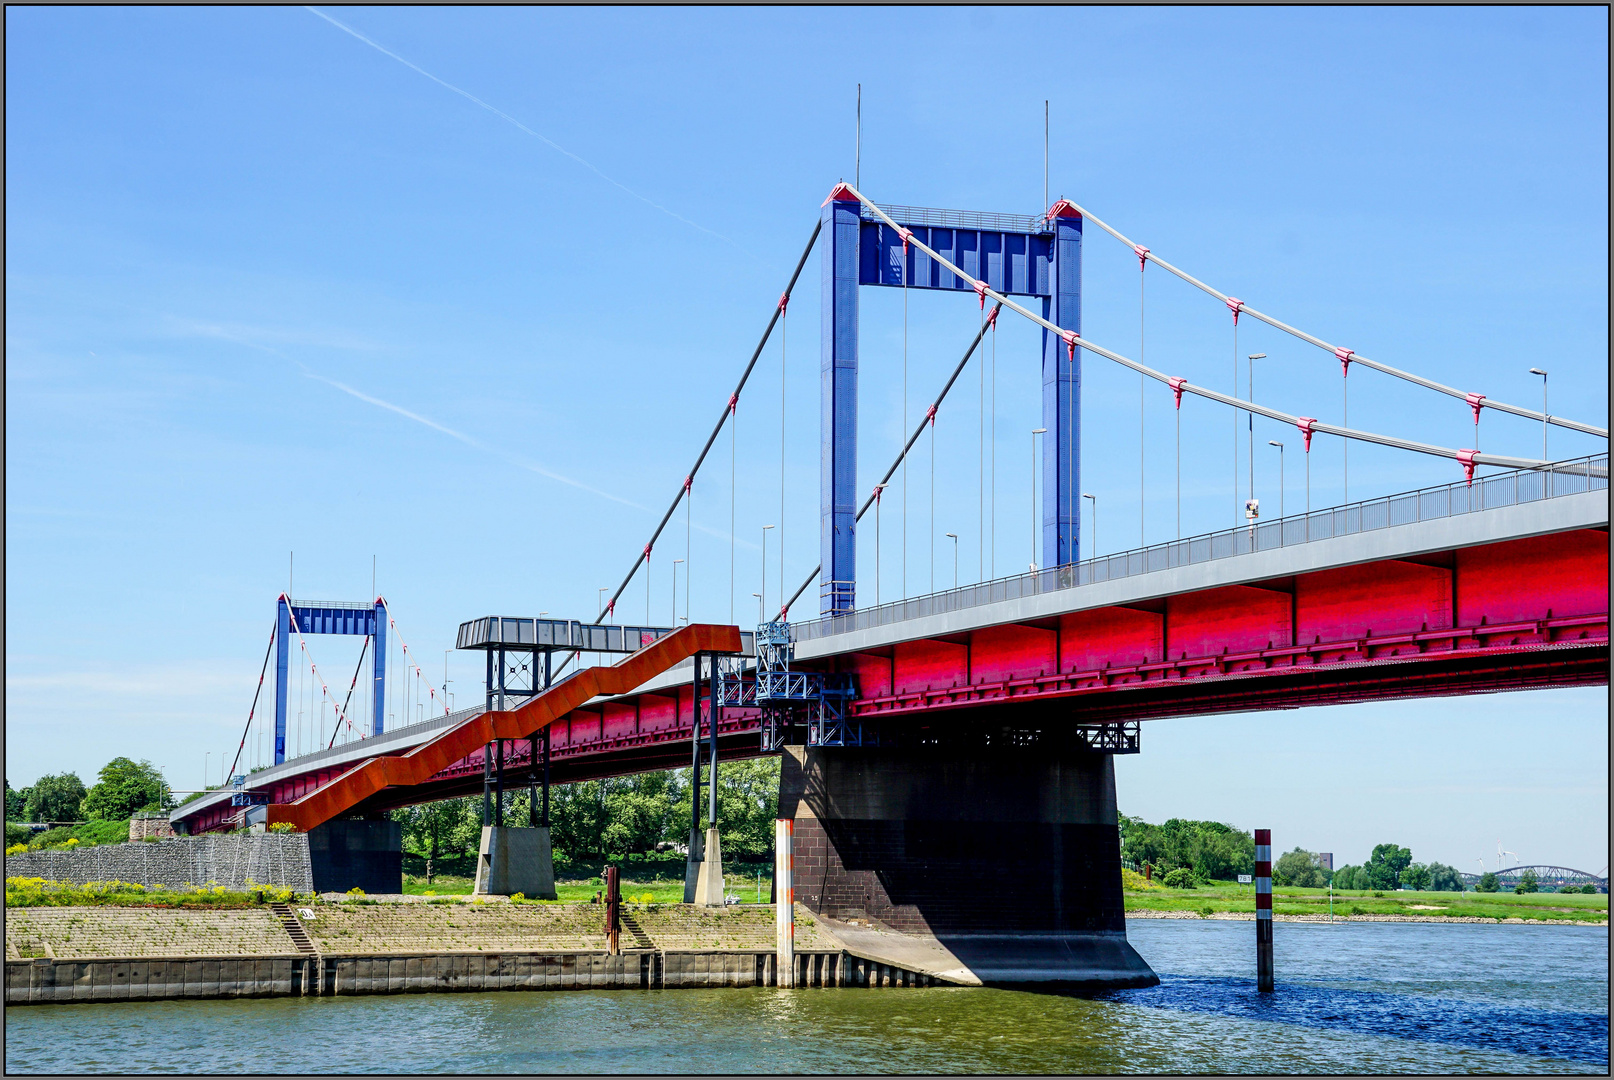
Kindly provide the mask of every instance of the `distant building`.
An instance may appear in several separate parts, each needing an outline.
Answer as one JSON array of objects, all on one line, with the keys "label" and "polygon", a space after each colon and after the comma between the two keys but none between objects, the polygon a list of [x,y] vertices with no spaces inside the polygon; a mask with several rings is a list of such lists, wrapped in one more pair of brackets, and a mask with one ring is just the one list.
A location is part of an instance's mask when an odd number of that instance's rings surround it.
[{"label": "distant building", "polygon": [[1321,853],[1316,853],[1319,868],[1323,870],[1330,872],[1334,871],[1334,858],[1332,853]]}]

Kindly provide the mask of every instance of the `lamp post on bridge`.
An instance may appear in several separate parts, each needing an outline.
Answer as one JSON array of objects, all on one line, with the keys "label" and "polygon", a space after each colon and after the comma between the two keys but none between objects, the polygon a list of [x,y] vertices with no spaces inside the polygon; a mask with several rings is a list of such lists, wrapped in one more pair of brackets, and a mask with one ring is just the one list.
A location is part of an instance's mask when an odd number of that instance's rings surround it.
[{"label": "lamp post on bridge", "polygon": [[876,508],[876,593],[875,606],[879,605],[882,599],[881,586],[881,559],[880,552],[881,518],[880,514],[881,498],[883,491],[888,485],[883,483],[875,486],[874,493]]},{"label": "lamp post on bridge", "polygon": [[[1249,462],[1249,491],[1248,498],[1254,501],[1253,482],[1254,471],[1253,458],[1253,411],[1246,410],[1249,448],[1248,452]],[[1254,404],[1253,383],[1253,360],[1267,358],[1265,353],[1248,354],[1248,366],[1247,389],[1250,403]]]},{"label": "lamp post on bridge", "polygon": [[1092,556],[1089,558],[1096,558],[1097,553],[1096,530],[1097,521],[1096,514],[1096,496],[1088,493],[1082,493],[1080,498],[1090,500],[1093,514],[1092,545]]},{"label": "lamp post on bridge", "polygon": [[1542,456],[1543,460],[1548,460],[1547,442],[1548,428],[1547,388],[1548,372],[1544,370],[1532,367],[1528,373],[1542,377],[1543,395],[1543,445]]},{"label": "lamp post on bridge", "polygon": [[1046,432],[1045,428],[1032,429],[1031,450],[1031,558],[1029,569],[1034,573],[1037,569],[1036,547],[1037,521],[1036,509],[1037,503],[1036,470],[1038,437]]},{"label": "lamp post on bridge", "polygon": [[1280,452],[1280,520],[1285,516],[1284,469],[1284,445],[1281,441],[1269,440],[1268,445],[1278,448]]},{"label": "lamp post on bridge", "polygon": [[761,598],[766,596],[766,548],[767,532],[775,527],[774,525],[763,525],[762,530],[762,564],[761,593],[757,594],[759,598],[759,626],[763,621],[762,617],[764,602]]},{"label": "lamp post on bridge", "polygon": [[954,533],[948,532],[945,535],[953,540],[954,554],[954,589],[958,589],[958,535]]}]

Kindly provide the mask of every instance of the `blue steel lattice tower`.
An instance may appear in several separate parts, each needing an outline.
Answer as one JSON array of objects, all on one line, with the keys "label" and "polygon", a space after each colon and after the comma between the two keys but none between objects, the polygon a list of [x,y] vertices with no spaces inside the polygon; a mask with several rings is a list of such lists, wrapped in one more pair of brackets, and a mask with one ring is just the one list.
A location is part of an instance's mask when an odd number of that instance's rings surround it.
[{"label": "blue steel lattice tower", "polygon": [[[974,296],[974,288],[866,210],[849,187],[840,183],[823,204],[821,367],[821,613],[834,615],[856,607],[856,556],[859,287],[863,285],[954,291]],[[1082,218],[1072,205],[1062,199],[1041,216],[1019,216],[891,206],[882,208],[907,231],[967,273],[1001,293],[1041,298],[1043,316],[1059,327],[1080,334]],[[1043,441],[1042,566],[1056,566],[1079,559],[1080,417],[1081,353],[1056,335],[1043,331],[1043,427],[1055,437]]]}]

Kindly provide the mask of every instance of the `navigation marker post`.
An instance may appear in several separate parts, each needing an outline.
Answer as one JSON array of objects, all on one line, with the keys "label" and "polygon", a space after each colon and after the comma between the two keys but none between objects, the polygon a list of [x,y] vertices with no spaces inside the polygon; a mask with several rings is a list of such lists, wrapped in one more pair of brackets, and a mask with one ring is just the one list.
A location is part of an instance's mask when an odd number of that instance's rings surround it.
[{"label": "navigation marker post", "polygon": [[1255,849],[1255,891],[1257,991],[1263,993],[1269,993],[1274,991],[1273,936],[1271,878],[1272,858],[1271,833],[1269,829],[1256,829],[1254,833]]},{"label": "navigation marker post", "polygon": [[794,937],[793,842],[794,820],[790,818],[778,818],[776,822],[775,847],[774,892],[776,915],[776,965],[775,986],[782,988],[794,987]]}]

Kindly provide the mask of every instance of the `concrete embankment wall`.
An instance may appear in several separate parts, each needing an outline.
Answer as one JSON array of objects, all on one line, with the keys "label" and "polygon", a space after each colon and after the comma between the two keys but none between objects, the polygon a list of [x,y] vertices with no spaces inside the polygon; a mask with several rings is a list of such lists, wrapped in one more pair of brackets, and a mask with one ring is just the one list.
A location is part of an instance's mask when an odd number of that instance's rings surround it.
[{"label": "concrete embankment wall", "polygon": [[69,851],[30,852],[4,858],[6,876],[35,878],[80,884],[96,881],[119,881],[176,888],[209,883],[242,890],[249,882],[286,888],[302,893],[313,892],[314,878],[311,865],[309,837],[305,834],[264,834],[186,836],[161,841],[92,846]]},{"label": "concrete embankment wall", "polygon": [[[651,989],[777,986],[776,955],[760,950],[654,951],[608,954],[600,951],[392,956],[320,956],[52,959],[6,961],[6,1005],[113,1001],[274,996],[340,996],[361,994],[515,990]],[[929,976],[860,959],[844,952],[796,953],[796,986],[914,987],[937,984]]]}]

